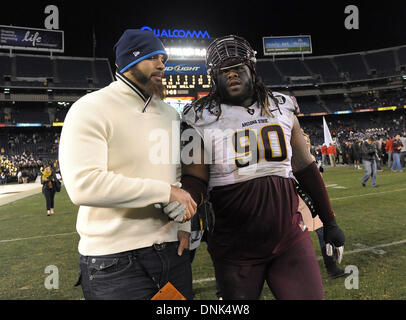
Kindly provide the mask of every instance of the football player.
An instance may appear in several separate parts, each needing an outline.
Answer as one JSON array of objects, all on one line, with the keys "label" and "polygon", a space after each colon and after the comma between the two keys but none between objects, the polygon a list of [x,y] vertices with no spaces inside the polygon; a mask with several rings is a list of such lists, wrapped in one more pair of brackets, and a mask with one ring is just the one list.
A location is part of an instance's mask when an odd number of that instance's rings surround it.
[{"label": "football player", "polygon": [[324,183],[307,147],[297,118],[298,106],[294,97],[270,91],[257,77],[255,52],[246,40],[238,36],[231,35],[215,39],[207,49],[206,64],[212,83],[210,94],[198,100],[184,109],[182,139],[186,140],[182,153],[182,185],[192,196],[197,203],[201,203],[207,191],[215,213],[215,226],[208,239],[208,249],[213,259],[216,277],[224,299],[259,299],[265,280],[276,299],[323,299],[323,289],[319,266],[309,234],[298,211],[298,198],[294,177],[300,183],[301,187],[313,200],[315,209],[324,225],[324,241],[338,248],[344,245],[344,234],[337,224]]}]

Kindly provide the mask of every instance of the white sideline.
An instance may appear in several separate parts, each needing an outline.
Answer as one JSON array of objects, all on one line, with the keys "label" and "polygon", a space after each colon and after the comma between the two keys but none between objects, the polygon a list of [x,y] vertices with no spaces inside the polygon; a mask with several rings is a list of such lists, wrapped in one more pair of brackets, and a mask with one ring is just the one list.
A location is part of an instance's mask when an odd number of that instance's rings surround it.
[{"label": "white sideline", "polygon": [[381,194],[397,192],[404,191],[406,190],[406,188],[402,188],[404,189],[399,189],[387,191],[379,192],[369,193],[365,194],[357,195],[348,196],[339,198],[330,198],[331,202],[333,200],[339,200],[351,198],[367,196]]},{"label": "white sideline", "polygon": [[49,235],[41,236],[37,236],[25,238],[21,238],[5,240],[0,240],[0,243],[12,242],[17,241],[27,240],[36,239],[45,238],[49,237],[62,236],[76,234],[76,232],[71,232],[69,233],[65,233]]}]

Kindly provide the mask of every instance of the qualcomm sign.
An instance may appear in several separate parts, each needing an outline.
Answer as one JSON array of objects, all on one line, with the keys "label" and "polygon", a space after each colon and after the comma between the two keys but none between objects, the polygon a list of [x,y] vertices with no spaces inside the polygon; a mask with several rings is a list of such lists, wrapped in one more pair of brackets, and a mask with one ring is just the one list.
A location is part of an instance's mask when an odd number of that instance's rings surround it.
[{"label": "qualcomm sign", "polygon": [[140,30],[146,30],[153,31],[157,37],[178,38],[202,38],[202,39],[206,38],[210,38],[210,37],[207,31],[203,31],[176,29],[173,30],[169,29],[151,29],[153,28],[147,26],[143,26]]}]

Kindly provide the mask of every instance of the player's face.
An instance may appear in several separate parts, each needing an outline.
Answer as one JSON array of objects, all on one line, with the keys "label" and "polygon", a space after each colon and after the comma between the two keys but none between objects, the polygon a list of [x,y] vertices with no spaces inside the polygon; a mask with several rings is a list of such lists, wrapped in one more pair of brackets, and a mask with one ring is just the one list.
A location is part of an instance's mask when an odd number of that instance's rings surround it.
[{"label": "player's face", "polygon": [[249,106],[252,102],[253,90],[253,85],[252,81],[251,72],[249,68],[244,64],[242,65],[233,67],[222,70],[219,70],[218,77],[218,84],[220,92],[224,102],[236,105],[240,105],[244,106],[248,103]]}]

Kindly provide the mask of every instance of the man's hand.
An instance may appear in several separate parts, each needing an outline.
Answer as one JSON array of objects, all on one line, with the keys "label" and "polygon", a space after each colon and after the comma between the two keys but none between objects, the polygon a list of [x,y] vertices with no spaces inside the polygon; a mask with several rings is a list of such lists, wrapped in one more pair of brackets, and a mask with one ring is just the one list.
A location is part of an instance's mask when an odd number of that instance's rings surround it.
[{"label": "man's hand", "polygon": [[334,255],[338,263],[340,263],[342,259],[344,248],[345,236],[342,230],[338,226],[334,219],[323,225],[324,239],[326,246],[326,253],[330,256]]},{"label": "man's hand", "polygon": [[178,255],[181,256],[184,250],[184,249],[188,249],[190,245],[190,233],[188,232],[183,231],[179,230],[178,233],[179,246],[178,247]]},{"label": "man's hand", "polygon": [[[189,193],[182,189],[173,185],[171,185],[169,204],[176,201],[179,205],[183,205],[186,212],[184,221],[187,221],[191,219],[195,214],[197,209],[197,205]],[[176,210],[177,206],[175,206]]]}]

